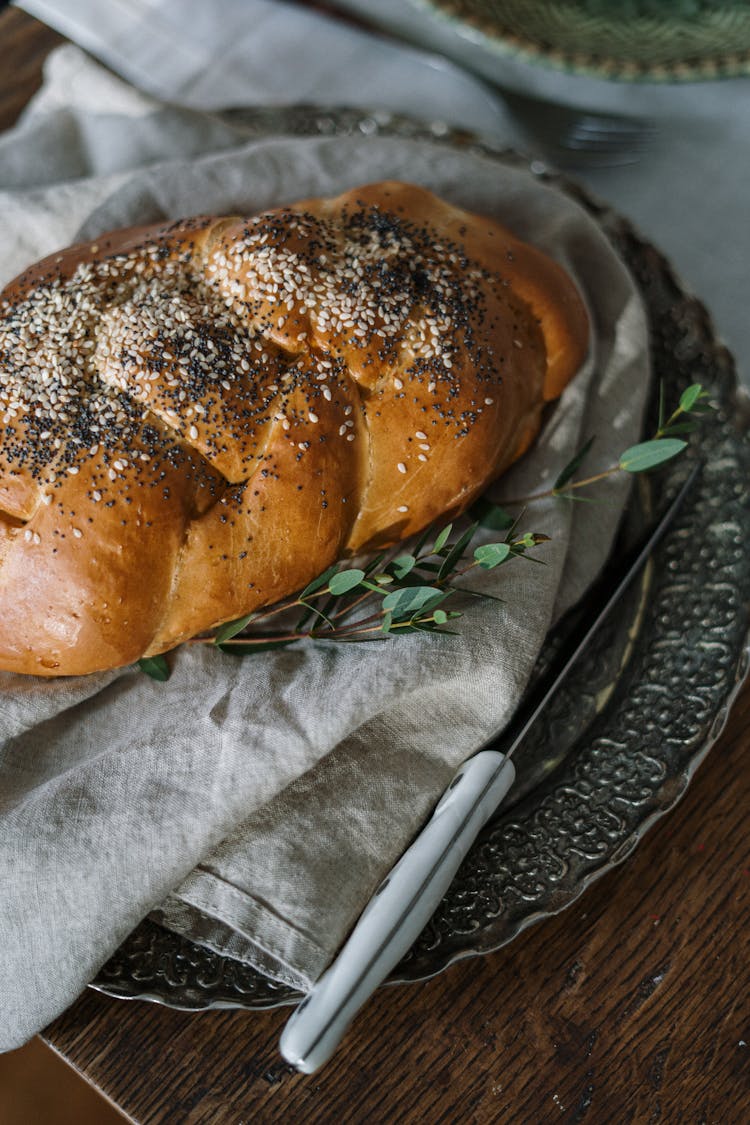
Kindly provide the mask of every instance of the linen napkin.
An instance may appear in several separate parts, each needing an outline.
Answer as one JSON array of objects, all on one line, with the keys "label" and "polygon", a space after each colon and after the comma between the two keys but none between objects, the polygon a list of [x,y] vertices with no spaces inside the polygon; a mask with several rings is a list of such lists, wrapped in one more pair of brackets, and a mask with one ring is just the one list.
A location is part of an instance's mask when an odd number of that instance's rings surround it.
[{"label": "linen napkin", "polygon": [[[581,594],[607,555],[627,485],[612,479],[603,491],[604,506],[539,504],[529,526],[553,537],[544,548],[545,568],[515,563],[482,576],[482,588],[504,598],[467,609],[459,637],[411,636],[385,645],[337,646],[308,643],[243,661],[194,647],[177,652],[169,684],[158,685],[133,669],[59,682],[0,676],[0,1050],[18,1046],[70,1003],[140,919],[153,910],[174,929],[307,989],[331,959],[375,887],[423,822],[456,768],[515,708],[552,619]],[[49,85],[16,132],[0,143],[0,173],[7,159],[18,189],[0,192],[0,283],[36,256],[115,226],[192,213],[249,211],[386,177],[412,179],[467,207],[497,217],[566,264],[588,302],[593,329],[589,360],[552,411],[536,449],[503,481],[508,494],[520,496],[548,485],[585,436],[598,435],[589,466],[595,472],[638,436],[648,370],[646,325],[634,284],[598,227],[575,202],[531,176],[467,150],[385,136],[239,138],[236,131],[135,94],[70,47],[52,59]],[[32,144],[62,112],[81,143],[54,184],[48,156]],[[28,141],[27,186],[23,188],[21,152]],[[159,136],[173,160],[158,162]],[[97,90],[94,110],[85,109],[91,89]],[[179,136],[187,158],[176,158]],[[73,86],[70,109],[60,108]]]}]

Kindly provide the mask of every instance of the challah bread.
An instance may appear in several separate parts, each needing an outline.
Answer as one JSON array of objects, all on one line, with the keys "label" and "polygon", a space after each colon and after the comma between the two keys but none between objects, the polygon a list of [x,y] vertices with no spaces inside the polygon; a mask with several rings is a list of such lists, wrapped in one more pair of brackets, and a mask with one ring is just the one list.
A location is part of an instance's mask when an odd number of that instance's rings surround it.
[{"label": "challah bread", "polygon": [[587,317],[573,284],[557,265],[495,223],[453,207],[417,186],[383,183],[249,217],[199,218],[117,232],[44,259],[8,285],[0,302],[0,668],[51,677],[119,667],[291,594],[340,557],[395,543],[441,517],[456,516],[534,440],[544,402],[558,395],[579,366],[587,348]]}]

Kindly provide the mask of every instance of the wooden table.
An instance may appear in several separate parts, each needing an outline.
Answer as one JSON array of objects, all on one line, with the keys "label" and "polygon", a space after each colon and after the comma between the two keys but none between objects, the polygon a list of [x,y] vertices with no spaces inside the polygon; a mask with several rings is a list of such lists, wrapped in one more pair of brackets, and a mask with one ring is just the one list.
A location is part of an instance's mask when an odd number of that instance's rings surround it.
[{"label": "wooden table", "polygon": [[[679,807],[655,826],[631,859],[596,883],[575,905],[493,956],[464,961],[425,984],[382,989],[355,1024],[335,1059],[316,1077],[291,1074],[277,1055],[277,1040],[289,1011],[183,1014],[145,1003],[113,1001],[88,990],[42,1034],[45,1040],[135,1122],[216,1125],[273,1122],[329,1122],[530,1123],[667,1123],[673,1125],[745,1125],[750,1121],[750,856],[748,852],[750,686],[746,686],[721,737]],[[40,62],[60,38],[19,12],[0,13],[0,126],[9,126],[38,82]]]}]

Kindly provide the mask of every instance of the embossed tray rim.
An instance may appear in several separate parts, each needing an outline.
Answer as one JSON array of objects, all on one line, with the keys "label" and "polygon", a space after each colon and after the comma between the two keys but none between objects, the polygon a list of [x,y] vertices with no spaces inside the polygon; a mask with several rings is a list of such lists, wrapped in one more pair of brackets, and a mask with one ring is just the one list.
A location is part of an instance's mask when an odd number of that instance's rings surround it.
[{"label": "embossed tray rim", "polygon": [[[534,175],[558,186],[584,204],[613,242],[615,231],[634,240],[646,254],[653,253],[659,266],[687,304],[695,306],[695,318],[703,320],[703,329],[717,353],[722,350],[704,307],[687,293],[664,258],[616,212],[569,179],[550,170],[540,161],[532,160],[465,131],[447,129],[443,124],[425,124],[400,115],[355,110],[297,106],[243,111],[244,126],[257,136],[278,133],[289,135],[350,135],[360,133],[400,136],[446,144],[529,169]],[[665,779],[654,807],[614,849],[555,901],[528,912],[493,937],[492,924],[480,928],[474,935],[488,940],[462,942],[458,948],[417,956],[415,965],[407,958],[385,983],[402,984],[433,977],[455,962],[494,951],[507,944],[532,925],[567,908],[583,894],[591,884],[633,853],[643,835],[683,797],[694,775],[723,730],[732,705],[750,671],[750,628],[737,646],[733,682],[713,714],[708,732],[678,771]],[[200,983],[200,973],[193,982],[161,981],[157,984],[140,979],[137,969],[113,971],[115,957],[88,986],[115,998],[144,1000],[187,1011],[236,1008],[261,1009],[295,1003],[301,994],[258,973],[259,991],[255,996],[216,994]],[[126,952],[129,941],[150,926],[158,949],[163,944],[163,960],[169,959],[169,944],[225,964],[231,969],[241,963],[188,941],[145,920],[119,951]],[[738,393],[736,376],[727,352],[727,367],[722,370],[721,401],[728,408],[731,395]],[[533,791],[520,805],[536,800]],[[453,885],[460,884],[462,868]]]}]

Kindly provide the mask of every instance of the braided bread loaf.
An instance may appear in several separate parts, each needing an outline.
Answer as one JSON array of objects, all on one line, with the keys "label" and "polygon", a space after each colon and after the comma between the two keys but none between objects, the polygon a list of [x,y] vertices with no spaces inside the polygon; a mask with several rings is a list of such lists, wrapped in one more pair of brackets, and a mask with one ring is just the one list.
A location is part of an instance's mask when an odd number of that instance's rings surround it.
[{"label": "braided bread loaf", "polygon": [[202,218],[117,232],[44,259],[15,280],[0,297],[0,668],[39,675],[77,674],[115,667],[168,649],[201,631],[288,596],[342,556],[392,544],[441,517],[456,515],[530,444],[538,428],[543,402],[558,395],[579,366],[587,346],[587,318],[573,285],[558,266],[496,224],[459,210],[418,187],[385,182],[248,218]]}]

